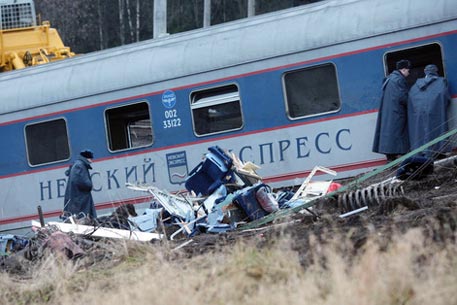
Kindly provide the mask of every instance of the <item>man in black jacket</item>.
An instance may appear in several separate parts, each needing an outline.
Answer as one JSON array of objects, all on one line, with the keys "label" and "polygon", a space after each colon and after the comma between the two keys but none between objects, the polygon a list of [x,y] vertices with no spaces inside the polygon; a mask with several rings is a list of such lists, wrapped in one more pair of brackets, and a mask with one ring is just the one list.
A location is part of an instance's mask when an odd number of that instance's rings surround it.
[{"label": "man in black jacket", "polygon": [[89,170],[92,169],[91,165],[93,157],[93,152],[87,149],[80,152],[80,154],[75,162],[65,173],[68,177],[64,200],[64,215],[69,216],[74,215],[78,216],[82,214],[94,219],[97,217],[93,199],[91,193],[93,186]]},{"label": "man in black jacket", "polygon": [[378,114],[376,129],[373,146],[373,152],[381,153],[386,155],[388,161],[394,161],[399,155],[403,155],[409,151],[409,147],[407,123],[407,110],[408,88],[406,78],[409,74],[411,63],[407,60],[400,60],[396,65],[396,69],[385,80],[382,87],[382,95],[381,102]]}]

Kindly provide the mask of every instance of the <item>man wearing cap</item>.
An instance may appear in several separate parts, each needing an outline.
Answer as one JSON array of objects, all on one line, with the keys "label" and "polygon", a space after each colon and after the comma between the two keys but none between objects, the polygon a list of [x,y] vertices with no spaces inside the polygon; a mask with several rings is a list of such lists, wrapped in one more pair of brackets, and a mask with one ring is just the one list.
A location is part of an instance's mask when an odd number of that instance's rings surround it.
[{"label": "man wearing cap", "polygon": [[80,152],[80,154],[74,163],[65,173],[68,177],[64,200],[64,216],[78,215],[77,217],[84,215],[94,219],[97,217],[93,199],[91,193],[92,187],[93,187],[89,170],[92,169],[91,164],[93,156],[93,151],[87,149]]},{"label": "man wearing cap", "polygon": [[407,118],[407,110],[408,88],[406,78],[408,76],[411,65],[408,60],[401,60],[396,63],[396,69],[384,81],[382,87],[382,95],[381,102],[378,114],[373,146],[373,152],[381,153],[386,155],[388,161],[393,161],[400,155],[407,153],[409,149]]},{"label": "man wearing cap", "polygon": [[[425,77],[417,79],[416,83],[410,89],[408,101],[408,124],[410,145],[412,150],[417,148],[440,136],[448,131],[447,116],[447,110],[450,103],[450,96],[446,79],[438,75],[438,69],[436,65],[430,64],[424,68]],[[446,142],[439,142],[420,153],[426,158],[434,158],[446,152],[450,152],[450,145],[446,145]]]}]

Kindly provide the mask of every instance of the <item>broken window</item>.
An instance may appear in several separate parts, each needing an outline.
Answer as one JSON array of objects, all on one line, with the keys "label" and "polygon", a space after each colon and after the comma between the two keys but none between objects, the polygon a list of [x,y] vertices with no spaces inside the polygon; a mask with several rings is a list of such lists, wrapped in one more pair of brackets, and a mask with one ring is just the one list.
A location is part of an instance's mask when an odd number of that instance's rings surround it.
[{"label": "broken window", "polygon": [[145,102],[140,102],[142,103],[130,104],[130,105],[107,109],[105,113],[107,132],[110,150],[114,151],[147,146],[151,145],[153,142],[153,138],[151,120],[149,112],[149,105]]},{"label": "broken window", "polygon": [[34,166],[59,161],[68,160],[70,156],[67,128],[66,121],[63,119],[54,120],[27,125],[25,128],[25,135],[27,151],[27,154],[30,165]]},{"label": "broken window", "polygon": [[340,100],[335,66],[332,64],[324,64],[326,65],[317,66],[309,68],[292,71],[285,73],[283,79],[283,84],[285,89],[286,105],[289,117],[293,119],[338,111],[340,108]]},{"label": "broken window", "polygon": [[195,133],[200,136],[238,129],[242,128],[243,122],[241,108],[240,98],[238,89],[236,85],[230,85],[228,86],[214,88],[202,91],[194,92],[191,95],[191,108]]},{"label": "broken window", "polygon": [[412,48],[404,49],[391,52],[385,54],[384,57],[385,75],[387,76],[396,69],[396,62],[402,59],[406,59],[410,61],[412,66],[410,70],[410,74],[407,78],[407,82],[410,88],[414,84],[417,79],[424,77],[424,69],[426,65],[433,64],[437,66],[439,75],[444,77],[445,73],[443,63],[441,46],[437,43],[425,45]]}]

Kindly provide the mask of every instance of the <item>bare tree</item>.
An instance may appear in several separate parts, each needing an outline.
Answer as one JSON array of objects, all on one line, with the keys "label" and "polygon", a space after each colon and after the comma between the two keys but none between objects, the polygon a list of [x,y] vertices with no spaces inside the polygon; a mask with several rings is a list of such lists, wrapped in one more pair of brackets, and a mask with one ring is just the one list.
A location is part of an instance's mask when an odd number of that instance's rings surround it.
[{"label": "bare tree", "polygon": [[105,48],[105,45],[103,31],[103,23],[101,5],[100,0],[97,0],[97,5],[98,23],[99,41],[99,49],[101,50]]},{"label": "bare tree", "polygon": [[136,40],[137,42],[140,41],[140,0],[136,0]]},{"label": "bare tree", "polygon": [[125,43],[125,39],[124,35],[125,31],[124,18],[124,0],[118,0],[119,8],[118,12],[119,20],[119,29],[120,33],[119,38],[120,36],[121,45],[124,45]]},{"label": "bare tree", "polygon": [[255,15],[255,2],[257,1],[253,0],[248,0],[247,16],[250,17]]},{"label": "bare tree", "polygon": [[211,25],[211,0],[204,0],[204,4],[203,15],[204,13],[203,22],[203,27],[207,27]]},{"label": "bare tree", "polygon": [[125,9],[126,7],[127,14],[127,18],[129,27],[130,41],[130,42],[134,42],[135,41],[134,36],[132,20],[131,16],[130,1],[131,0],[125,0],[126,2]]}]

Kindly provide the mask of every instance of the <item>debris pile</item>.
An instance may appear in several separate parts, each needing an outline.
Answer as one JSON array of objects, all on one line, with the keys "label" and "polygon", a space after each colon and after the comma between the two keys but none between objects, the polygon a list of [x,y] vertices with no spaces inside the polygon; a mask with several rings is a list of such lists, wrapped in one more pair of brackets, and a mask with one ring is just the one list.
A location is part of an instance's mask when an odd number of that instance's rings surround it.
[{"label": "debris pile", "polygon": [[[149,208],[144,211],[143,215],[129,218],[134,229],[140,230],[155,231],[161,227],[173,227],[177,228],[167,237],[172,240],[181,235],[189,237],[202,233],[219,233],[234,230],[247,223],[258,220],[270,214],[286,209],[297,207],[311,200],[324,195],[330,190],[337,188],[339,185],[331,181],[319,182],[310,182],[318,170],[333,175],[337,174],[333,171],[322,167],[316,166],[298,190],[294,192],[289,190],[274,192],[270,186],[262,182],[262,178],[255,172],[260,168],[251,162],[244,163],[233,154],[229,154],[217,146],[213,146],[208,148],[205,158],[191,171],[185,183],[187,193],[172,194],[150,185],[128,184],[129,189],[151,193],[154,200]],[[305,211],[312,213],[311,209],[306,207]]]},{"label": "debris pile", "polygon": [[[69,259],[77,259],[85,256],[88,248],[92,247],[94,242],[109,239],[119,239],[141,241],[147,241],[182,238],[189,238],[198,234],[221,233],[235,230],[246,224],[259,220],[268,215],[274,215],[283,210],[294,209],[341,186],[331,181],[310,182],[318,170],[331,175],[337,175],[334,171],[322,167],[316,166],[296,192],[285,190],[274,192],[270,186],[264,183],[256,171],[260,168],[251,162],[243,162],[234,155],[226,152],[217,146],[209,147],[204,159],[189,174],[185,184],[187,192],[171,193],[151,185],[131,184],[125,185],[130,189],[151,194],[152,200],[147,208],[139,213],[132,204],[121,205],[111,215],[99,217],[95,220],[83,217],[79,218],[75,215],[69,217],[64,220],[45,223],[41,216],[39,221],[32,221],[34,236],[29,238],[12,235],[0,235],[0,256],[10,266],[13,256],[32,261],[40,257],[49,250]],[[310,208],[303,208],[302,213],[313,213]],[[3,266],[6,270],[12,268]]]},{"label": "debris pile", "polygon": [[71,232],[63,232],[59,227],[49,224],[45,227],[38,229],[32,237],[20,236],[10,234],[4,235],[0,235],[0,270],[14,274],[21,275],[29,273],[35,263],[51,255],[59,259],[76,261],[77,259],[83,267],[85,265],[89,266],[97,262],[111,259],[117,249],[113,245],[110,239],[106,239],[94,238],[89,235],[82,235]]},{"label": "debris pile", "polygon": [[[131,203],[118,207],[111,215],[100,217],[95,220],[72,216],[61,222],[32,221],[34,236],[30,238],[13,235],[0,235],[0,270],[17,271],[51,252],[60,257],[71,260],[89,258],[93,263],[100,257],[109,257],[111,252],[109,242],[117,239],[150,242],[160,240],[164,241],[187,238],[186,245],[192,242],[192,237],[202,234],[222,233],[231,231],[246,232],[261,225],[292,213],[308,214],[316,220],[319,216],[313,206],[324,197],[333,201],[332,208],[337,209],[340,218],[348,217],[366,210],[376,205],[381,206],[390,198],[406,198],[404,187],[406,182],[415,182],[434,173],[433,164],[438,170],[455,169],[457,158],[453,157],[429,164],[417,164],[420,160],[410,160],[408,156],[388,164],[353,180],[343,186],[331,180],[323,181],[311,181],[318,171],[334,177],[337,172],[317,165],[296,190],[273,190],[269,185],[265,184],[257,173],[259,167],[249,161],[245,163],[216,146],[209,147],[204,159],[191,171],[185,183],[186,191],[178,193],[170,193],[153,185],[135,184],[127,184],[126,187],[136,191],[149,193],[152,198],[147,208],[138,212]],[[397,165],[395,177],[373,183],[367,179]],[[362,182],[372,184],[363,186]]]}]

